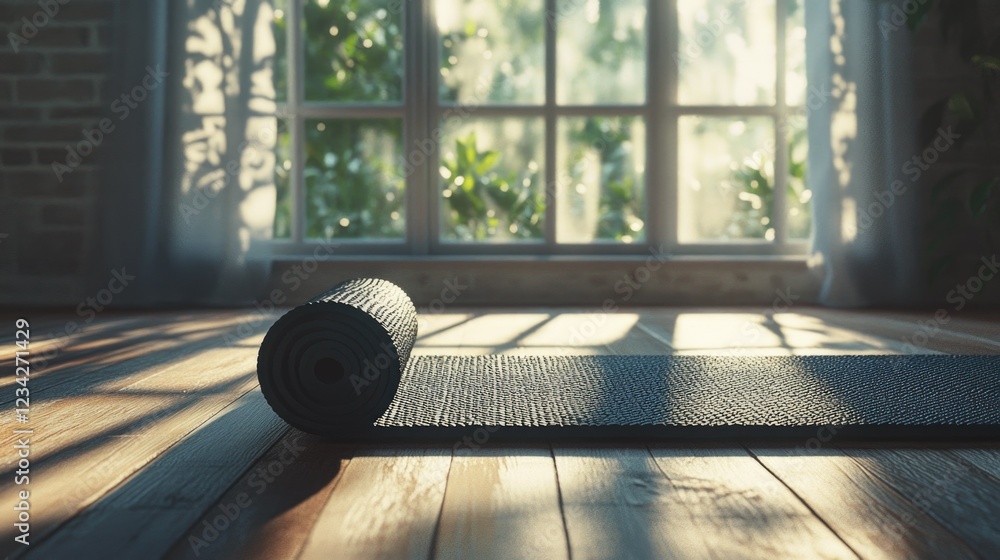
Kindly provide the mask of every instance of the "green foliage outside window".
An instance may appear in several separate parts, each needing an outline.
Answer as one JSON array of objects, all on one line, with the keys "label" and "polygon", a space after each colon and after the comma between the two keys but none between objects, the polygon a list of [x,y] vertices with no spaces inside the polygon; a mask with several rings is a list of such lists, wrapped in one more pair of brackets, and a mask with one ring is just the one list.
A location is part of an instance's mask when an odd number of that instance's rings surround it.
[{"label": "green foliage outside window", "polygon": [[[405,173],[402,119],[333,119],[305,121],[304,170],[307,238],[401,238],[405,231]],[[396,3],[360,0],[310,0],[303,6],[304,68],[304,93],[306,102],[400,103],[403,96],[403,35],[401,13]],[[487,143],[473,133],[454,139],[455,155],[440,160],[441,181],[442,227],[445,238],[460,240],[497,240],[540,239],[544,232],[545,190],[539,169],[511,172],[500,151],[481,148]],[[583,126],[572,126],[567,144],[570,151],[599,145],[600,185],[589,186],[600,189],[599,216],[594,238],[625,241],[641,239],[645,219],[644,180],[636,171],[627,147],[635,141],[632,123],[639,117],[598,116],[574,119]],[[766,161],[746,162],[733,173],[733,181],[760,204],[744,201],[733,218],[745,238],[763,238],[773,207],[773,182],[761,168]],[[600,19],[586,56],[613,66],[643,47],[642,35],[616,36],[610,15]],[[279,127],[277,172],[278,206],[274,236],[290,237],[291,196],[289,190],[289,159],[291,147],[286,122]],[[472,22],[442,37],[442,68],[448,69],[465,41],[499,40],[500,32],[484,34],[479,25]],[[798,150],[805,133],[793,135],[789,151],[789,207],[804,197],[804,155]],[[275,65],[275,86],[282,101],[287,90],[287,58],[283,52],[288,20],[286,13],[274,20],[279,51]],[[498,77],[488,85],[483,103],[511,88]],[[808,216],[803,224],[790,220],[792,237],[808,235]],[[441,79],[442,101],[458,99],[457,86],[449,89]],[[543,154],[544,135],[538,134],[526,151]],[[572,165],[556,173],[575,175],[580,170]],[[496,44],[497,49],[518,47]],[[476,120],[474,108],[467,119]]]}]

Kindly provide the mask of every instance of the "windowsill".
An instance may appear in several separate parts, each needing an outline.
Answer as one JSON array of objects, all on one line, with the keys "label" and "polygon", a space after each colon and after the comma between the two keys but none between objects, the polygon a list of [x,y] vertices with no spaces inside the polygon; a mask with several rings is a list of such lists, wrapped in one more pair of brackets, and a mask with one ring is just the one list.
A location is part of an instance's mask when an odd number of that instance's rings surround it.
[{"label": "windowsill", "polygon": [[[548,262],[584,264],[605,263],[633,263],[640,264],[653,255],[629,254],[618,255],[598,254],[565,255],[501,254],[484,255],[450,254],[420,255],[376,254],[337,254],[327,257],[323,257],[316,260],[342,263],[355,262],[422,263],[463,263],[470,262],[479,264],[495,262],[499,264],[507,264],[521,262],[531,263]],[[689,263],[710,263],[727,264],[750,263],[794,263],[805,264],[808,260],[807,255],[789,255],[771,254],[749,255],[666,255],[663,260],[668,266]],[[310,253],[298,255],[279,255],[273,260],[288,265],[313,257]]]},{"label": "windowsill", "polygon": [[465,287],[450,305],[581,305],[599,308],[610,298],[617,306],[640,305],[757,305],[771,308],[779,293],[791,293],[799,303],[814,302],[818,289],[818,278],[805,255],[669,255],[661,260],[652,255],[350,255],[340,254],[318,259],[310,255],[275,258],[271,276],[271,288],[285,290],[293,303],[299,303],[348,278],[370,276],[386,278],[404,287],[418,306],[440,305],[442,291],[455,282]]}]

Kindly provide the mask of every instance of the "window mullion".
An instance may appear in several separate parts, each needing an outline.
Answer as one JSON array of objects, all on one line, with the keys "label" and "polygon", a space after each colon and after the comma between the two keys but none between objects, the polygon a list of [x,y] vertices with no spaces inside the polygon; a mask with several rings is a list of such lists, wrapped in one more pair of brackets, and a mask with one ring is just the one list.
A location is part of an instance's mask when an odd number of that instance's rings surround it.
[{"label": "window mullion", "polygon": [[776,0],[776,102],[777,114],[775,130],[773,213],[771,223],[775,233],[774,244],[781,245],[787,241],[787,201],[788,167],[787,133],[788,111],[786,104],[786,36],[787,0]]},{"label": "window mullion", "polygon": [[437,24],[436,4],[435,0],[427,0],[421,3],[424,7],[422,27],[423,35],[424,85],[425,103],[421,107],[425,108],[426,130],[426,138],[436,141],[426,142],[432,152],[427,155],[428,162],[425,175],[427,190],[423,200],[426,219],[426,230],[429,252],[438,253],[440,249],[442,203],[440,183],[438,170],[440,165],[440,147],[438,142],[443,124],[440,119],[442,114],[439,93],[441,37]]},{"label": "window mullion", "polygon": [[673,1],[648,0],[647,9],[648,13],[647,66],[647,106],[646,209],[646,228],[648,243],[657,250],[661,245],[668,249],[676,246],[677,232],[677,198],[676,193],[677,171],[677,115],[675,95],[677,79],[677,66],[673,53],[677,52],[676,6]]},{"label": "window mullion", "polygon": [[556,75],[557,53],[556,53],[558,14],[557,0],[546,0],[545,5],[546,22],[545,29],[545,161],[544,170],[545,202],[544,231],[545,242],[551,252],[556,252],[557,180],[557,130],[558,126],[556,114]]},{"label": "window mullion", "polygon": [[289,121],[291,173],[289,178],[293,204],[291,209],[292,225],[292,240],[296,243],[302,243],[305,237],[306,225],[306,214],[304,172],[304,124],[301,110],[304,94],[304,78],[302,20],[305,0],[292,0],[289,7],[287,31],[287,52],[290,59],[287,64],[288,104]]},{"label": "window mullion", "polygon": [[419,146],[426,145],[420,139],[427,138],[430,124],[425,108],[429,106],[428,77],[430,70],[427,59],[428,43],[431,37],[427,25],[428,20],[426,4],[421,2],[404,2],[404,9],[404,136],[404,151],[407,164],[406,187],[407,244],[413,254],[427,254],[429,250],[429,213],[432,184],[430,169],[436,168],[430,156],[421,152]]}]

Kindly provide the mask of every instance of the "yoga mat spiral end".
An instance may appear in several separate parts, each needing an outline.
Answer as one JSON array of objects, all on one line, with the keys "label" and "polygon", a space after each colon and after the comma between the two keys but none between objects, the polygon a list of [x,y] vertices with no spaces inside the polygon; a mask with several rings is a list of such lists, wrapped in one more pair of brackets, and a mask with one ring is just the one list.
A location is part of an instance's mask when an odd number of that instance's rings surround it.
[{"label": "yoga mat spiral end", "polygon": [[395,394],[417,335],[417,319],[415,306],[402,289],[385,280],[364,278],[348,281],[283,315],[266,333],[258,355],[258,377],[262,392],[272,409],[291,425],[306,432],[336,436],[371,429],[376,421],[388,408]]}]

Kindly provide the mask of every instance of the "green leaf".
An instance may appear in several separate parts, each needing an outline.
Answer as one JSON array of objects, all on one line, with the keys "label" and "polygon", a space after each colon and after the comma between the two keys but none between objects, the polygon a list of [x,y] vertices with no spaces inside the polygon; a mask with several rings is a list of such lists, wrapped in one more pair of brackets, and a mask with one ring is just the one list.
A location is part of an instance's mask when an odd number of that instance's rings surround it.
[{"label": "green leaf", "polygon": [[974,216],[979,216],[984,212],[991,196],[994,188],[1000,181],[1000,177],[996,177],[978,184],[973,189],[969,201],[969,208]]},{"label": "green leaf", "polygon": [[[469,136],[464,145],[465,154],[464,155],[464,161],[467,168],[471,168],[474,164],[477,158],[477,142],[474,134]],[[467,171],[468,169],[462,170]]]},{"label": "green leaf", "polygon": [[468,151],[466,147],[466,143],[461,139],[456,139],[455,143],[456,155],[456,162],[455,169],[453,174],[454,176],[463,175],[465,170],[472,164],[468,158]]},{"label": "green leaf", "polygon": [[476,182],[475,178],[471,175],[464,175],[463,184],[462,182],[461,188],[465,191],[471,193],[476,190]]},{"label": "green leaf", "polygon": [[915,31],[921,25],[926,21],[927,15],[934,4],[933,0],[925,0],[923,3],[919,4],[917,9],[912,13],[907,16],[906,25],[911,31]]},{"label": "green leaf", "polygon": [[967,172],[964,170],[952,172],[946,175],[939,180],[931,187],[930,192],[931,199],[934,200],[950,187],[955,180]]},{"label": "green leaf", "polygon": [[956,140],[956,146],[961,147],[967,140],[969,136],[975,132],[983,121],[981,117],[982,113],[980,103],[978,99],[964,92],[960,92],[949,97],[947,104],[947,110],[951,117],[955,119],[955,129],[959,136]]},{"label": "green leaf", "polygon": [[984,69],[994,71],[1000,71],[1000,58],[988,55],[973,55],[970,61],[977,66]]},{"label": "green leaf", "polygon": [[481,154],[481,157],[475,167],[476,174],[480,176],[484,175],[494,167],[499,159],[500,154],[496,151],[488,151]]},{"label": "green leaf", "polygon": [[966,93],[962,92],[953,94],[948,98],[947,105],[947,110],[961,121],[974,121],[978,119],[978,103]]}]

